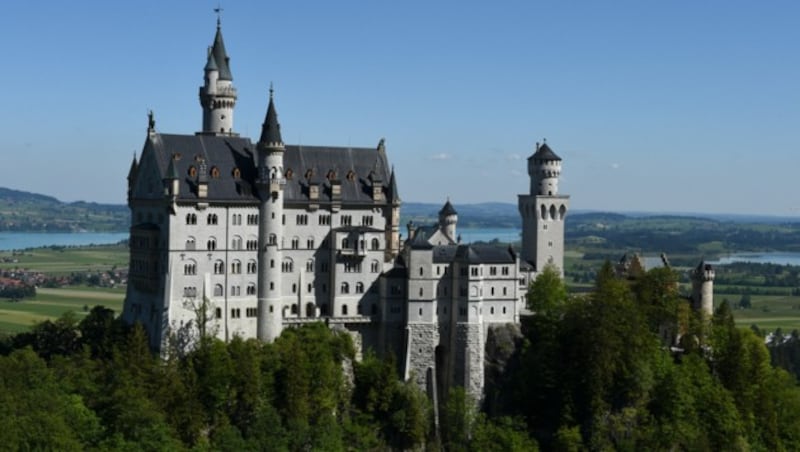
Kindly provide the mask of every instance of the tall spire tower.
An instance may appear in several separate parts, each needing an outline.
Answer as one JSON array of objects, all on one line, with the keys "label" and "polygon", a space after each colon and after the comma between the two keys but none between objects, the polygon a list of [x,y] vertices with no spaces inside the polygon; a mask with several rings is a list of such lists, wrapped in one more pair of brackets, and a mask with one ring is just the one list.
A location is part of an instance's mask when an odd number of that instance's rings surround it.
[{"label": "tall spire tower", "polygon": [[545,265],[553,264],[563,273],[564,241],[564,222],[569,205],[569,196],[557,193],[562,160],[546,143],[537,146],[535,152],[528,160],[528,172],[530,179],[530,187],[529,194],[519,196],[518,204],[523,223],[521,259],[533,265],[537,273],[542,271]]},{"label": "tall spire tower", "polygon": [[282,139],[273,98],[273,91],[271,86],[269,103],[260,138],[256,146],[258,165],[258,177],[256,183],[260,199],[259,212],[259,240],[257,297],[258,302],[257,335],[259,340],[270,342],[276,339],[281,333],[282,328],[281,277],[281,267],[283,256],[283,191],[285,183],[283,165],[283,160],[285,149]]},{"label": "tall spire tower", "polygon": [[233,79],[230,68],[230,60],[225,49],[219,16],[218,18],[215,38],[212,46],[208,49],[207,62],[204,71],[204,85],[199,88],[199,96],[201,105],[203,109],[203,128],[200,134],[217,135],[239,135],[233,132],[233,119],[234,109],[237,98],[237,92],[232,83]]}]

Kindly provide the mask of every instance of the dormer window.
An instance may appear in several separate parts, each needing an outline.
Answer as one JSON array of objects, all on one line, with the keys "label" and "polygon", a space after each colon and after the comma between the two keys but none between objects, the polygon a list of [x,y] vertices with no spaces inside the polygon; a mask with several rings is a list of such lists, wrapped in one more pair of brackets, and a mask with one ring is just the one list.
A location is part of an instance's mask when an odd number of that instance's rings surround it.
[{"label": "dormer window", "polygon": [[189,177],[194,178],[197,176],[197,169],[194,165],[190,165],[188,169],[188,173],[187,171]]},{"label": "dormer window", "polygon": [[241,177],[241,172],[239,168],[238,167],[234,167],[232,171],[232,177],[235,179],[240,179]]},{"label": "dormer window", "polygon": [[305,179],[310,180],[313,175],[313,171],[310,169],[308,169],[305,174]]},{"label": "dormer window", "polygon": [[285,177],[287,180],[291,180],[293,176],[293,172],[291,169],[287,169],[286,174],[285,172]]},{"label": "dormer window", "polygon": [[210,173],[211,177],[216,179],[220,177],[220,173],[219,169],[215,166],[213,168],[212,166]]},{"label": "dormer window", "polygon": [[346,179],[349,181],[354,181],[355,179],[355,172],[351,170],[347,172]]},{"label": "dormer window", "polygon": [[330,181],[335,179],[336,177],[336,175],[334,171],[333,170],[329,170],[326,176],[326,178]]}]

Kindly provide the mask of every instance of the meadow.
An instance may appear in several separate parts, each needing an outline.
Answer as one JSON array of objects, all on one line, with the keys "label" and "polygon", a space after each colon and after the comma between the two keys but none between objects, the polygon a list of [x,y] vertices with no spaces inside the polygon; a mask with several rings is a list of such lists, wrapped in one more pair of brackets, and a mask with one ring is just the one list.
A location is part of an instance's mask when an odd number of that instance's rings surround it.
[{"label": "meadow", "polygon": [[[120,314],[125,292],[125,288],[107,288],[83,286],[72,286],[60,288],[37,287],[37,297],[14,301],[0,298],[0,333],[14,333],[27,330],[35,324],[47,320],[53,320],[70,311],[74,312],[78,320],[85,316],[95,305],[103,305]],[[22,254],[13,255],[10,251],[0,253],[0,270],[22,269],[33,272],[42,272],[49,276],[67,276],[74,273],[98,273],[128,266],[128,251],[126,246],[118,245],[73,247],[52,247],[27,250]],[[1,262],[7,259],[16,259],[18,262]]]}]

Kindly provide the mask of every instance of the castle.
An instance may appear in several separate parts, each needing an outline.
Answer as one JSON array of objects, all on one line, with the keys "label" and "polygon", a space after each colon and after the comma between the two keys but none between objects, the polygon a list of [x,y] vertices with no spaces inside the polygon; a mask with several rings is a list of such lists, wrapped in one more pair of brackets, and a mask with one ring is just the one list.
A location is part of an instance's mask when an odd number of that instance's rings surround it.
[{"label": "castle", "polygon": [[519,210],[523,220],[522,249],[518,255],[512,248],[462,243],[457,233],[458,214],[449,200],[442,206],[437,224],[424,226],[408,225],[405,240],[401,236],[398,180],[388,158],[384,140],[369,148],[294,145],[284,144],[272,87],[260,137],[255,143],[235,132],[233,119],[237,95],[219,21],[214,41],[209,50],[199,95],[203,113],[202,130],[192,135],[159,133],[151,113],[144,147],[138,159],[134,157],[128,177],[128,204],[131,210],[129,283],[122,318],[130,323],[140,322],[149,334],[152,348],[163,353],[191,347],[202,334],[226,340],[238,336],[271,342],[286,328],[319,321],[351,333],[358,350],[395,353],[406,379],[414,378],[430,395],[457,384],[479,398],[484,384],[484,351],[488,334],[493,327],[519,323],[529,283],[547,263],[563,268],[564,224],[570,197],[557,192],[562,161],[545,142],[528,158],[529,193],[518,196]]}]

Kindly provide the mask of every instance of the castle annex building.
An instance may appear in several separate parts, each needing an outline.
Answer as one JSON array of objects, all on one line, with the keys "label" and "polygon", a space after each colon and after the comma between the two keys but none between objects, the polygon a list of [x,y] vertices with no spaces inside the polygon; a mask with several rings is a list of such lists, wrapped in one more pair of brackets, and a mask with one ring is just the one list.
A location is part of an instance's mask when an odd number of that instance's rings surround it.
[{"label": "castle annex building", "polygon": [[491,328],[519,322],[529,283],[546,264],[563,265],[564,222],[570,198],[557,192],[562,160],[545,143],[527,160],[531,192],[519,196],[519,209],[523,219],[522,251],[518,254],[509,247],[463,244],[457,233],[458,212],[448,200],[441,209],[437,225],[408,225],[405,240],[400,236],[400,191],[382,139],[374,148],[292,145],[284,143],[272,89],[261,133],[256,142],[236,134],[233,119],[238,95],[219,23],[213,45],[209,50],[199,97],[203,112],[202,131],[190,135],[158,133],[151,115],[142,154],[133,161],[128,178],[128,203],[132,213],[130,275],[122,318],[131,323],[140,321],[149,334],[152,348],[163,352],[190,347],[203,334],[226,340],[239,336],[272,342],[284,328],[319,321],[351,333],[358,349],[396,353],[406,378],[412,378],[432,393],[457,384],[479,397],[484,385],[484,348]]}]

